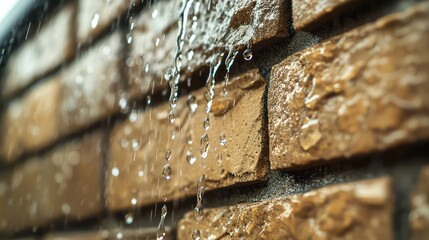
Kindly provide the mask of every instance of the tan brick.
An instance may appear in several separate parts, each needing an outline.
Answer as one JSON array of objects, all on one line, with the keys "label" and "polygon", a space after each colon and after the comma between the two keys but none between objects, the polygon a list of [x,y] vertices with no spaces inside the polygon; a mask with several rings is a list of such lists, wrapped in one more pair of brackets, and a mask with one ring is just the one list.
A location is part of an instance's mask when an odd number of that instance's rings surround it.
[{"label": "tan brick", "polygon": [[308,1],[292,0],[292,13],[294,28],[298,31],[312,30],[314,27],[324,23],[327,20],[333,17],[333,16],[364,2],[366,1],[350,0],[329,0],[325,1],[311,0]]},{"label": "tan brick", "polygon": [[[213,54],[224,52],[228,53],[228,47],[233,46],[238,50],[242,50],[250,42],[254,51],[260,50],[267,44],[286,39],[289,27],[287,9],[289,4],[287,0],[264,1],[248,0],[236,0],[232,1],[211,1],[212,5],[211,10],[207,11],[207,5],[201,4],[199,13],[195,15],[198,19],[196,30],[191,30],[192,21],[188,20],[182,59],[182,80],[186,79],[194,72],[204,67],[208,67]],[[176,43],[178,29],[177,16],[180,1],[174,0],[167,4],[163,2],[153,6],[142,14],[137,20],[135,30],[133,30],[130,56],[127,61],[130,67],[129,76],[131,95],[135,97],[147,94],[167,86],[164,76],[168,69],[173,67],[174,55],[177,48]],[[194,4],[189,15],[193,17]]]},{"label": "tan brick", "polygon": [[428,118],[429,98],[427,92],[429,88],[429,57],[426,44],[429,40],[429,4],[425,2],[417,5],[406,11],[384,17],[377,21],[328,40],[291,56],[272,68],[268,105],[269,111],[270,159],[272,169],[280,169],[298,167],[317,162],[366,153],[429,137],[429,125]]},{"label": "tan brick", "polygon": [[62,80],[63,90],[62,94],[60,123],[62,123],[61,128],[61,133],[69,133],[81,129],[106,118],[114,113],[119,111],[119,96],[123,89],[121,69],[123,49],[123,40],[120,33],[116,30],[112,35],[108,36],[87,52],[68,69],[64,72]]},{"label": "tan brick", "polygon": [[10,193],[10,186],[9,182],[10,176],[10,172],[4,171],[3,170],[0,174],[0,232],[5,232],[8,227],[9,223],[7,217],[9,213],[8,211],[9,209],[8,203],[11,198]]},{"label": "tan brick", "polygon": [[71,232],[62,232],[48,233],[47,235],[43,237],[43,240],[107,240],[109,236],[109,231],[105,230],[100,230],[102,231],[96,231],[90,232],[92,231],[78,232],[79,231]]},{"label": "tan brick", "polygon": [[6,196],[8,196],[6,215],[2,215],[6,222],[0,229],[6,232],[12,232],[40,226],[57,219],[64,218],[75,220],[93,216],[100,212],[103,206],[101,199],[102,195],[102,162],[101,141],[104,135],[102,132],[97,132],[58,147],[41,156],[29,159],[13,168],[9,178],[6,182]]},{"label": "tan brick", "polygon": [[1,118],[0,133],[0,154],[1,158],[8,162],[12,162],[24,152],[34,151],[47,146],[52,143],[58,137],[59,125],[58,119],[59,117],[59,104],[61,89],[60,82],[57,76],[42,82],[31,89],[30,92],[21,99],[16,100],[9,105]]},{"label": "tan brick", "polygon": [[201,239],[213,238],[232,239],[354,239],[366,239],[370,240],[381,239],[393,239],[392,226],[393,205],[390,178],[381,178],[379,179],[329,186],[300,195],[295,195],[281,199],[268,200],[263,202],[241,204],[225,208],[207,209],[204,218],[198,222],[194,220],[192,212],[186,214],[184,218],[179,222],[177,235],[179,240],[184,239],[190,239],[195,228],[201,230]]},{"label": "tan brick", "polygon": [[409,217],[409,222],[411,230],[411,240],[423,240],[429,238],[429,166],[427,165],[421,169],[419,179],[416,187],[413,192],[411,196],[411,211]]},{"label": "tan brick", "polygon": [[74,5],[69,5],[65,7],[44,26],[36,36],[27,42],[11,56],[5,68],[5,72],[2,77],[3,81],[3,85],[0,92],[0,98],[9,98],[18,91],[24,88],[42,75],[58,66],[68,59],[72,58],[75,52],[74,31],[74,14],[75,10]]},{"label": "tan brick", "polygon": [[[189,118],[190,111],[186,105],[187,97],[180,98],[178,102],[175,125],[176,136],[174,141],[170,140],[170,130],[168,117],[169,105],[165,104],[140,114],[135,122],[128,120],[115,126],[110,137],[107,189],[107,206],[113,210],[132,207],[131,199],[136,198],[138,206],[159,201],[165,193],[170,200],[195,194],[197,180],[203,172],[201,165],[200,148],[199,144],[203,131],[203,121],[205,117],[205,88],[192,93],[197,98],[198,110]],[[263,98],[265,87],[265,82],[257,70],[252,70],[232,80],[228,88],[228,97],[223,97],[222,92],[223,86],[217,86],[215,91],[216,95],[210,115],[210,128],[208,133],[210,141],[209,155],[205,161],[206,165],[204,172],[206,179],[206,188],[211,189],[260,180],[266,175],[268,168],[266,136],[266,127],[264,119]],[[163,179],[160,171],[166,162],[164,156],[169,144],[172,152],[171,163],[173,171],[173,176],[168,182]],[[198,160],[192,165],[187,162],[186,157],[189,148]],[[225,146],[221,146],[219,140],[222,130],[226,136],[227,142]],[[188,146],[187,141],[188,136],[192,136],[192,144]]]},{"label": "tan brick", "polygon": [[85,0],[78,0],[77,23],[77,39],[80,44],[88,42],[95,38],[108,28],[114,21],[118,19],[130,9],[136,4],[139,4],[143,1],[133,0],[93,0],[89,1]]}]

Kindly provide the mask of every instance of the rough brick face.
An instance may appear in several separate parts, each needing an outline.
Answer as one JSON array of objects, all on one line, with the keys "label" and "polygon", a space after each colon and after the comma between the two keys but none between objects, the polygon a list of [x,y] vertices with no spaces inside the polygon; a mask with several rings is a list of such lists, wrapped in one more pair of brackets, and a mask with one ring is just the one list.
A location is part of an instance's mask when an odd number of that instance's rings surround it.
[{"label": "rough brick face", "polygon": [[330,18],[334,15],[344,11],[349,8],[354,7],[359,4],[362,4],[365,0],[325,0],[321,1],[317,0],[308,0],[304,1],[300,0],[292,0],[292,15],[295,29],[298,31],[306,30],[310,30],[315,28],[315,26],[323,24],[324,21]]},{"label": "rough brick face", "polygon": [[[261,50],[266,44],[285,40],[288,35],[289,25],[287,14],[288,0],[264,1],[247,0],[223,1],[212,1],[211,10],[206,11],[207,6],[201,5],[198,13],[191,11],[190,15],[196,17],[198,28],[192,29],[193,22],[189,18],[186,34],[182,60],[183,80],[187,79],[190,75],[204,67],[208,67],[213,55],[228,51],[229,47],[233,46],[238,50],[243,50],[249,43],[254,50]],[[130,67],[129,76],[131,94],[134,98],[139,94],[149,94],[167,87],[167,82],[162,78],[168,69],[173,67],[177,36],[177,16],[171,13],[172,9],[179,11],[179,0],[174,0],[169,3],[162,2],[145,12],[137,19],[135,28],[132,32],[132,39],[130,55],[128,62]],[[156,24],[157,28],[153,28]]]},{"label": "rough brick face", "polygon": [[136,4],[142,3],[141,1],[131,0],[93,0],[89,1],[85,0],[78,0],[77,27],[77,39],[79,44],[87,43],[93,39],[101,34],[111,24],[129,9]]},{"label": "rough brick face", "polygon": [[[2,182],[5,190],[3,195],[8,199],[5,212],[0,218],[5,220],[0,223],[0,231],[14,231],[39,226],[56,219],[64,217],[77,220],[99,213],[102,207],[101,199],[102,159],[100,142],[104,135],[101,131],[84,137],[80,140],[70,142],[51,151],[39,157],[32,158],[14,168],[9,178]],[[16,209],[20,209],[20,214],[16,214]]]},{"label": "rough brick face", "polygon": [[[198,90],[194,94],[198,107],[196,112],[189,117],[189,110],[186,104],[188,97],[182,97],[178,103],[175,125],[176,137],[174,141],[170,140],[170,132],[168,117],[169,105],[164,104],[144,113],[138,115],[136,122],[127,121],[116,126],[112,132],[109,149],[109,173],[107,185],[107,205],[113,210],[131,207],[131,199],[136,198],[139,205],[156,202],[162,199],[164,193],[171,199],[195,194],[197,181],[200,176],[204,171],[206,181],[206,188],[211,189],[242,183],[260,180],[265,176],[268,168],[266,148],[263,103],[263,96],[265,88],[265,82],[257,70],[252,70],[232,80],[228,87],[228,97],[222,97],[222,84],[215,89],[215,99],[210,116],[210,128],[208,133],[210,142],[209,155],[205,161],[206,165],[205,171],[201,169],[201,157],[199,143],[204,130],[202,124],[206,116],[204,99],[205,89]],[[171,161],[173,175],[171,180],[167,182],[162,179],[161,170],[165,162],[164,156],[169,144],[172,151]],[[186,156],[189,149],[198,160],[192,164],[188,163]],[[223,130],[227,139],[225,146],[221,146],[219,138]],[[188,136],[192,137],[192,145],[187,144]],[[112,174],[114,169],[119,170],[119,174]]]},{"label": "rough brick face", "polygon": [[35,86],[29,94],[11,104],[1,117],[0,135],[0,158],[8,162],[12,162],[23,153],[37,150],[51,144],[57,138],[59,130],[59,105],[61,88],[58,76],[55,76]]},{"label": "rough brick face", "polygon": [[196,222],[192,213],[188,213],[179,223],[177,236],[179,240],[184,239],[189,239],[195,229],[200,229],[202,239],[214,238],[233,239],[366,239],[371,240],[386,239],[393,239],[391,221],[393,212],[391,184],[389,177],[331,186],[300,195],[294,195],[287,198],[270,200],[257,203],[241,204],[225,208],[207,209],[205,213],[204,221]]},{"label": "rough brick face", "polygon": [[63,91],[62,90],[61,113],[60,120],[62,124],[61,129],[61,133],[70,133],[89,126],[95,122],[102,120],[116,112],[119,112],[119,95],[124,91],[122,81],[123,77],[121,74],[123,47],[123,40],[120,33],[117,31],[108,36],[87,52],[82,55],[80,59],[76,62],[68,69],[64,71],[62,79]]},{"label": "rough brick face", "polygon": [[426,52],[426,44],[429,40],[429,5],[426,1],[405,12],[387,16],[377,21],[321,43],[315,46],[293,55],[272,68],[269,107],[270,154],[271,168],[276,169],[298,167],[319,161],[369,152],[394,146],[401,143],[410,142],[429,137],[428,118],[429,99],[427,93],[429,89],[429,56]]},{"label": "rough brick face", "polygon": [[[74,32],[73,23],[75,9],[73,4],[64,8],[46,25],[42,28],[38,34],[31,39],[28,43],[24,45],[15,53],[11,57],[6,67],[2,77],[3,81],[0,92],[0,99],[9,98],[18,91],[22,89],[47,72],[53,69],[72,57],[75,52]],[[56,52],[51,50],[56,48]]]}]

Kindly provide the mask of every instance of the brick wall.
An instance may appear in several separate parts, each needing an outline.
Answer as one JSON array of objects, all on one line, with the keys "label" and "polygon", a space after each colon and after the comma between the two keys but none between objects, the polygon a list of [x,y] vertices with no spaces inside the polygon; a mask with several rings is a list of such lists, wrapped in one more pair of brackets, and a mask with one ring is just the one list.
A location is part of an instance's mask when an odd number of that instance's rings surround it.
[{"label": "brick wall", "polygon": [[[412,0],[374,2],[363,0],[324,1],[274,0],[196,1],[191,5],[181,62],[178,97],[174,123],[170,116],[168,71],[173,66],[179,29],[177,23],[182,0],[151,1],[123,0],[72,0],[53,3],[43,16],[33,16],[24,20],[39,26],[37,30],[17,29],[13,31],[30,31],[30,37],[16,38],[19,44],[2,44],[0,66],[0,238],[8,239],[156,239],[164,198],[168,209],[165,225],[167,239],[240,239],[429,239],[429,154],[427,150],[429,134],[429,2]],[[194,219],[193,210],[201,175],[205,176],[202,220]],[[216,80],[212,109],[206,114],[206,80],[211,73]],[[171,150],[172,177],[167,182],[161,174],[167,149]],[[200,138],[205,132],[210,136],[208,157],[202,160]],[[205,131],[202,124],[208,116],[211,126]],[[236,51],[237,55],[230,69],[226,65]],[[218,60],[220,64],[219,71],[212,71]],[[230,75],[228,86],[223,80]]]}]

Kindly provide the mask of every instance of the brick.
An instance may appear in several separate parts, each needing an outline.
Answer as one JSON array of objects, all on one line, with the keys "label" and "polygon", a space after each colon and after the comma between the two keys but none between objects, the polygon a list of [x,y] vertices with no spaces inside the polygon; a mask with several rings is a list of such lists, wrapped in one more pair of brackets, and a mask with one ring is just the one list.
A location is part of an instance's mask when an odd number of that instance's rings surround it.
[{"label": "brick", "polygon": [[94,1],[78,0],[77,23],[77,37],[78,43],[82,44],[87,43],[92,40],[98,36],[108,28],[114,21],[118,19],[130,9],[137,4],[138,4],[142,1],[132,0],[92,0]]},{"label": "brick", "polygon": [[389,15],[369,24],[323,42],[291,56],[273,67],[271,77],[268,104],[271,169],[280,169],[300,167],[342,157],[347,157],[383,149],[429,137],[428,107],[429,103],[427,92],[429,88],[429,57],[426,53],[426,44],[429,40],[429,4],[425,2],[417,5],[404,12]]},{"label": "brick", "polygon": [[44,74],[57,67],[64,62],[72,58],[75,52],[74,31],[74,14],[75,10],[74,5],[68,5],[59,12],[41,29],[39,33],[17,50],[10,58],[6,66],[2,77],[3,81],[3,85],[0,91],[0,98],[9,98],[17,92],[21,90],[40,77]]},{"label": "brick", "polygon": [[[187,97],[180,98],[178,102],[175,125],[176,136],[174,141],[169,140],[171,132],[168,119],[169,105],[164,104],[139,114],[135,122],[128,120],[116,125],[112,131],[110,138],[107,187],[107,207],[114,210],[133,207],[130,201],[135,198],[139,206],[160,201],[164,192],[170,200],[195,194],[197,181],[202,172],[199,142],[203,132],[203,121],[206,116],[204,95],[205,88],[192,93],[196,98],[198,107],[195,113],[189,118],[189,110],[186,104]],[[266,175],[268,168],[266,136],[266,124],[264,119],[263,98],[265,87],[265,82],[257,70],[252,70],[242,75],[232,79],[228,87],[228,97],[223,97],[222,86],[217,86],[215,90],[215,98],[210,116],[210,128],[208,133],[210,141],[209,155],[205,161],[207,166],[204,171],[207,190],[260,180]],[[163,179],[160,171],[166,162],[164,155],[170,143],[172,152],[171,163],[173,171],[173,176],[168,182]],[[186,156],[189,149],[198,160],[192,165],[187,162]],[[220,145],[219,140],[222,130],[226,136],[227,142],[225,146]],[[192,145],[187,144],[188,135],[192,137]]]},{"label": "brick", "polygon": [[7,109],[3,114],[1,118],[0,133],[0,157],[7,162],[11,162],[17,159],[22,153],[34,151],[43,148],[52,143],[58,137],[59,125],[58,119],[59,115],[59,105],[61,88],[58,76],[55,76],[31,88],[30,92],[21,99],[16,100],[9,105]]},{"label": "brick", "polygon": [[409,221],[411,232],[411,240],[423,240],[429,238],[429,176],[429,166],[427,165],[422,167],[417,185],[413,192],[411,196],[411,210],[409,216]]},{"label": "brick", "polygon": [[183,219],[179,222],[177,235],[179,240],[184,239],[191,239],[194,229],[200,229],[202,239],[303,239],[393,239],[392,226],[393,205],[390,179],[386,177],[377,179],[329,186],[300,195],[294,195],[286,198],[269,200],[262,202],[241,204],[229,207],[206,209],[204,218],[198,222],[194,220],[192,212],[187,213]]},{"label": "brick", "polygon": [[[189,18],[185,39],[182,62],[182,80],[186,79],[201,68],[208,67],[213,55],[222,52],[228,53],[228,47],[233,46],[238,50],[243,50],[250,42],[254,51],[260,50],[267,45],[287,38],[289,26],[287,12],[289,1],[285,0],[267,1],[245,0],[236,0],[234,1],[211,1],[212,5],[211,10],[207,11],[207,6],[203,4],[200,7],[200,12],[195,15],[198,19],[196,30],[191,30],[192,22]],[[172,13],[179,12],[179,1],[174,0],[167,4],[162,1],[140,15],[135,22],[136,26],[132,33],[133,38],[130,48],[130,55],[127,61],[130,67],[129,74],[130,87],[132,96],[139,96],[158,91],[167,86],[164,76],[168,69],[173,67],[174,55],[177,48],[176,43],[178,29],[177,25],[177,15]],[[194,16],[192,9],[189,16]]]},{"label": "brick", "polygon": [[102,120],[115,113],[119,112],[119,95],[124,91],[122,81],[123,77],[121,67],[122,67],[123,41],[121,34],[117,31],[108,36],[87,52],[80,58],[68,69],[64,73],[62,79],[63,90],[62,95],[60,120],[61,124],[61,133],[65,134],[73,132],[89,126],[94,123]]},{"label": "brick", "polygon": [[29,159],[13,168],[10,173],[10,177],[4,182],[6,190],[5,194],[8,196],[6,215],[0,216],[7,223],[0,226],[0,230],[4,232],[14,232],[40,226],[58,219],[78,220],[96,215],[102,210],[102,162],[101,141],[104,135],[102,132],[97,132],[58,147],[43,155]]},{"label": "brick", "polygon": [[366,1],[348,0],[334,0],[322,1],[312,0],[308,1],[292,0],[292,13],[294,28],[298,31],[305,31],[311,30],[318,26],[322,24],[327,20],[331,19],[333,16],[343,12],[354,7],[359,4],[360,4]]},{"label": "brick", "polygon": [[92,231],[78,232],[79,231],[71,232],[62,232],[48,233],[47,235],[43,237],[43,240],[105,240],[109,239],[109,231],[105,230],[100,230],[102,231],[98,231],[90,232]]}]

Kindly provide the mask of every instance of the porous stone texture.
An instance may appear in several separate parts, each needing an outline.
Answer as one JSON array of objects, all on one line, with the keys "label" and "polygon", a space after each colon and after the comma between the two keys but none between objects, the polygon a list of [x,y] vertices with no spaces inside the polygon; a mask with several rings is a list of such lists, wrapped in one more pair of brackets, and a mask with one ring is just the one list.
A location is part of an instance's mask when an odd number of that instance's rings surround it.
[{"label": "porous stone texture", "polygon": [[[287,39],[289,27],[287,12],[289,2],[285,0],[266,1],[246,0],[236,0],[232,1],[220,0],[218,1],[209,1],[211,4],[209,9],[208,3],[194,1],[190,8],[184,32],[181,68],[182,80],[187,80],[192,74],[209,65],[214,56],[222,53],[226,56],[230,48],[234,47],[236,51],[243,50],[249,43],[253,51],[258,51],[268,44]],[[130,66],[129,77],[131,93],[133,97],[140,96],[152,93],[168,86],[164,76],[168,70],[173,68],[175,53],[177,49],[178,17],[171,12],[179,12],[180,1],[176,0],[167,3],[161,2],[143,13],[136,21],[135,29],[131,31],[132,39],[130,57],[126,63]]]},{"label": "porous stone texture", "polygon": [[[162,201],[164,193],[170,200],[195,194],[197,181],[201,175],[205,174],[206,189],[211,189],[262,180],[266,174],[268,169],[266,133],[266,124],[264,120],[263,97],[265,86],[265,82],[257,70],[251,70],[233,79],[227,87],[228,93],[227,97],[223,96],[223,85],[218,85],[215,89],[215,97],[209,117],[210,121],[210,127],[208,131],[209,141],[209,149],[208,156],[204,161],[206,168],[202,170],[202,160],[200,150],[200,140],[204,132],[203,122],[206,117],[205,88],[191,93],[196,98],[197,110],[192,115],[187,105],[187,96],[179,98],[175,114],[177,118],[174,122],[175,139],[171,140],[171,129],[168,117],[170,109],[168,104],[157,106],[142,113],[131,114],[129,119],[115,126],[111,133],[109,151],[107,189],[107,205],[109,209],[115,210]],[[161,174],[161,170],[166,163],[165,154],[168,148],[172,150],[170,163],[173,171],[170,181],[166,181]],[[227,141],[223,147],[220,143],[220,137],[223,131]],[[188,150],[195,157],[187,161]]]},{"label": "porous stone texture", "polygon": [[27,152],[34,151],[50,144],[58,137],[59,125],[58,117],[60,108],[59,107],[61,88],[58,76],[55,76],[33,87],[29,93],[20,99],[13,101],[1,115],[0,120],[0,159],[8,163],[15,161],[22,153]]},{"label": "porous stone texture", "polygon": [[429,57],[426,44],[429,40],[429,2],[424,2],[416,5],[407,11],[386,16],[377,21],[328,40],[291,56],[273,67],[268,97],[270,149],[271,169],[293,168],[341,157],[348,157],[411,142],[429,137],[429,96],[427,92],[429,88]]},{"label": "porous stone texture", "polygon": [[294,28],[298,31],[302,31],[311,30],[320,25],[324,23],[325,21],[342,12],[363,3],[366,1],[350,0],[304,0],[306,1],[298,0],[292,0],[292,12],[293,22]]},{"label": "porous stone texture", "polygon": [[60,117],[61,127],[61,133],[65,134],[73,132],[89,126],[94,123],[102,120],[115,113],[119,112],[119,103],[120,96],[124,91],[123,74],[122,76],[123,44],[124,42],[119,31],[115,31],[85,53],[63,73],[62,82],[62,96]]},{"label": "porous stone texture", "polygon": [[416,187],[413,192],[411,196],[411,211],[409,215],[409,222],[411,230],[411,240],[423,240],[429,238],[429,165],[426,165],[421,169],[419,179]]},{"label": "porous stone texture", "polygon": [[77,23],[77,40],[79,44],[84,44],[90,42],[108,28],[112,23],[118,19],[129,10],[133,8],[137,4],[141,4],[142,1],[134,0],[93,0],[89,1],[85,0],[78,0],[78,10],[76,19]]},{"label": "porous stone texture", "polygon": [[43,240],[108,240],[109,238],[109,231],[105,230],[101,230],[103,231],[93,231],[95,232],[85,231],[65,232],[61,232],[49,233],[43,237]]},{"label": "porous stone texture", "polygon": [[31,158],[21,164],[15,166],[8,177],[2,181],[3,196],[7,197],[5,208],[6,214],[1,216],[0,231],[8,233],[40,226],[59,218],[64,219],[78,220],[98,214],[102,209],[102,163],[101,140],[106,135],[102,132],[96,132],[60,146],[43,155]]},{"label": "porous stone texture", "polygon": [[9,59],[2,76],[3,80],[0,87],[0,99],[5,99],[10,97],[27,86],[46,73],[73,57],[75,52],[74,21],[74,15],[75,9],[74,5],[69,4],[59,12],[31,39],[25,42]]},{"label": "porous stone texture", "polygon": [[179,222],[177,233],[178,239],[190,239],[195,228],[201,231],[201,239],[349,239],[366,239],[371,240],[386,239],[393,239],[392,225],[393,203],[390,177],[376,179],[329,186],[303,194],[291,196],[287,198],[269,200],[257,203],[248,203],[227,207],[212,209],[206,209],[204,217],[200,222],[195,220],[191,211]]}]

